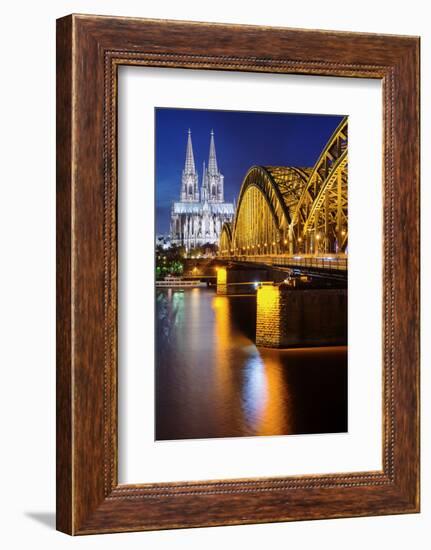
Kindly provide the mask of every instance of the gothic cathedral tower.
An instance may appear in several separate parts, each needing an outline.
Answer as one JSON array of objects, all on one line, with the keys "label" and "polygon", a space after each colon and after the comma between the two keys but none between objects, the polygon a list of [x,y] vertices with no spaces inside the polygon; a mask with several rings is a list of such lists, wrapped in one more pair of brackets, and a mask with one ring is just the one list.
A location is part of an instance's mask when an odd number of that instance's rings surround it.
[{"label": "gothic cathedral tower", "polygon": [[181,201],[188,202],[199,202],[198,177],[195,166],[191,134],[190,128],[188,131],[188,135],[185,164],[182,174]]},{"label": "gothic cathedral tower", "polygon": [[202,202],[207,201],[215,203],[224,203],[224,177],[218,170],[214,137],[214,131],[211,129],[208,167],[206,170],[204,164],[202,185],[201,192],[201,198]]},{"label": "gothic cathedral tower", "polygon": [[209,244],[218,244],[222,228],[224,222],[232,222],[234,215],[234,204],[224,202],[224,176],[219,172],[216,155],[213,130],[211,129],[208,168],[203,163],[203,176],[201,189],[199,194],[198,181],[198,175],[196,171],[190,130],[189,128],[186,150],[186,158],[181,180],[181,190],[180,201],[173,202],[171,210],[171,243],[175,245],[184,246],[187,251],[197,247]]}]

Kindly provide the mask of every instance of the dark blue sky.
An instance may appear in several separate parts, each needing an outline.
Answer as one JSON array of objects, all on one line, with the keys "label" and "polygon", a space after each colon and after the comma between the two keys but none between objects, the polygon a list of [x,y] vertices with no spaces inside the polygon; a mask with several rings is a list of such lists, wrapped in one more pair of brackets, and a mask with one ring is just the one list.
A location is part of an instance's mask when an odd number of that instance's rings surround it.
[{"label": "dark blue sky", "polygon": [[230,202],[237,198],[243,178],[251,165],[272,165],[306,167],[312,167],[331,135],[342,119],[343,115],[314,115],[190,109],[155,108],[156,198],[156,230],[157,234],[169,232],[171,202],[180,199],[181,181],[181,174],[184,164],[188,128],[191,128],[195,162],[199,177],[199,189],[202,181],[202,165],[204,161],[208,163],[210,132],[214,128],[218,166],[225,179],[225,200]]}]

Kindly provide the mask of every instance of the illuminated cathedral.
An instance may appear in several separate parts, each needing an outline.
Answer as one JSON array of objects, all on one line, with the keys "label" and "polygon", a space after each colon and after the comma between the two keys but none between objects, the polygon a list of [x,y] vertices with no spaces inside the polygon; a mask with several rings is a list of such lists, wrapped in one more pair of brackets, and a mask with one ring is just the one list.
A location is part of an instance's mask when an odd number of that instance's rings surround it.
[{"label": "illuminated cathedral", "polygon": [[202,183],[199,190],[199,179],[195,165],[191,133],[189,128],[187,142],[185,164],[182,172],[180,201],[172,203],[171,216],[171,244],[184,246],[187,251],[195,247],[207,244],[218,244],[224,222],[233,220],[235,209],[234,203],[224,202],[224,177],[218,169],[213,129],[211,129],[208,165],[203,164]]}]

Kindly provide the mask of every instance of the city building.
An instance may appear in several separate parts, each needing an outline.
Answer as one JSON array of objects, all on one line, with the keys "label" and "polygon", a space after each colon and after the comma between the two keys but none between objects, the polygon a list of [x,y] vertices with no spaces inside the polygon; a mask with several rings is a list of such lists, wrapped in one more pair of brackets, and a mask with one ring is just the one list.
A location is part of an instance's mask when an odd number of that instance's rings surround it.
[{"label": "city building", "polygon": [[224,177],[218,169],[214,137],[214,133],[211,129],[208,166],[203,165],[202,184],[199,191],[199,179],[195,165],[191,133],[189,128],[187,142],[185,164],[182,173],[181,184],[180,201],[173,203],[171,211],[171,244],[176,245],[183,245],[187,251],[193,248],[207,244],[218,244],[224,222],[233,220],[235,209],[234,203],[224,202]]}]

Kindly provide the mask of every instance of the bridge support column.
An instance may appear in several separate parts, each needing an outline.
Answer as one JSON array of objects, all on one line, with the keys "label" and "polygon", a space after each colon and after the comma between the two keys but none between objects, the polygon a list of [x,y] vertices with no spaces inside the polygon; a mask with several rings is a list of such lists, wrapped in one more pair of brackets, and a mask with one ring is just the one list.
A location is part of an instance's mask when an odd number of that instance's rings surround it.
[{"label": "bridge support column", "polygon": [[222,295],[226,295],[227,293],[227,269],[223,267],[219,267],[217,270],[217,294]]},{"label": "bridge support column", "polygon": [[339,345],[347,344],[347,289],[294,289],[285,285],[278,285],[264,284],[257,290],[256,345],[266,347],[282,348]]}]

